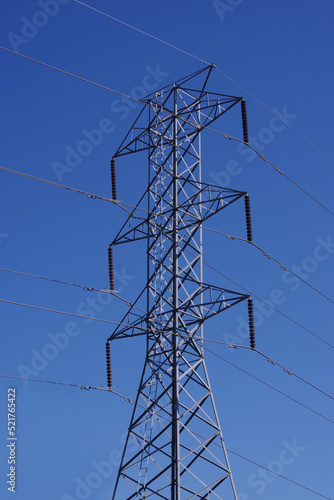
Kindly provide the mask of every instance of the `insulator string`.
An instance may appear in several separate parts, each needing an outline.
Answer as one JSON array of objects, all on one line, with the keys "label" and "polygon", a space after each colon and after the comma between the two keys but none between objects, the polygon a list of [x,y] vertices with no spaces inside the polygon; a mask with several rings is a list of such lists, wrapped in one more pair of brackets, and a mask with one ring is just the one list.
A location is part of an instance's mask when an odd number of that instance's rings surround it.
[{"label": "insulator string", "polygon": [[112,198],[113,200],[117,200],[116,180],[116,178],[115,161],[114,158],[111,161],[111,176],[112,194]]},{"label": "insulator string", "polygon": [[109,388],[112,387],[112,381],[111,362],[110,344],[107,340],[106,345],[106,356],[107,374],[107,385]]},{"label": "insulator string", "polygon": [[110,246],[108,249],[108,256],[109,274],[109,284],[110,290],[114,290],[114,277],[113,258],[113,250]]},{"label": "insulator string", "polygon": [[252,242],[253,238],[252,232],[251,215],[250,202],[250,198],[248,194],[246,194],[245,197],[245,208],[246,222],[247,240],[250,242]]},{"label": "insulator string", "polygon": [[247,115],[246,106],[246,102],[243,98],[241,101],[241,107],[242,121],[243,135],[243,139],[245,143],[249,143],[248,126]]},{"label": "insulator string", "polygon": [[253,302],[252,298],[249,298],[248,301],[248,308],[249,326],[250,342],[250,346],[253,350],[255,347],[255,338],[254,319],[254,315]]}]

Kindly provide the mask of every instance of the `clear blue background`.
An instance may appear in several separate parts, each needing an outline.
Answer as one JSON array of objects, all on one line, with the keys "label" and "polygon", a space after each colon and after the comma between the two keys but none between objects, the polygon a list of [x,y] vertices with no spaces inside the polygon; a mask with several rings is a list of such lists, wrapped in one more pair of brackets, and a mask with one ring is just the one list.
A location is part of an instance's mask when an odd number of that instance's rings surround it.
[{"label": "clear blue background", "polygon": [[[213,2],[204,0],[159,2],[150,0],[144,2],[96,0],[93,6],[217,65],[220,69],[268,106],[292,114],[291,125],[333,158],[333,3],[329,0],[300,2],[251,0],[224,2],[231,7],[219,16]],[[0,498],[12,498],[7,490],[7,389],[17,387],[18,451],[16,500],[109,499],[117,472],[109,467],[99,482],[95,464],[116,462],[133,407],[113,394],[0,378]],[[63,174],[62,183],[105,196],[111,196],[109,162],[141,107],[131,101],[120,113],[117,95],[0,50],[1,117],[0,121],[1,165],[58,182],[53,162],[65,163],[67,146],[76,150],[86,131],[96,129],[104,117],[112,121],[114,128],[74,169]],[[2,267],[99,288],[108,288],[107,247],[125,219],[125,212],[112,205],[1,171],[1,205],[0,246]],[[13,0],[0,6],[1,45],[130,95],[147,81],[156,89],[203,67],[200,62],[71,1],[59,6],[59,11],[25,41],[13,48],[11,32],[21,37],[26,21],[37,21],[41,6],[33,0]],[[281,474],[333,499],[333,425],[208,353],[206,359],[227,448],[265,466],[278,461],[287,441],[304,448],[290,464],[281,465]],[[254,241],[289,267],[310,263],[320,238],[334,240],[333,217],[261,160],[239,152],[237,144],[207,130],[203,135],[203,180],[250,192],[251,197]],[[62,332],[71,320],[81,332],[30,376],[41,379],[91,386],[105,386],[105,340],[114,329],[110,325],[1,303],[1,373],[19,376],[23,366],[32,371],[33,352],[42,353],[51,341],[48,335]],[[302,283],[295,291],[292,284],[282,281],[283,270],[249,245],[204,232],[204,259],[265,300],[278,288],[285,300],[278,308],[333,345],[333,305]],[[287,127],[268,136],[273,115],[217,70],[211,75],[210,91],[246,96],[251,137],[256,137],[265,156],[333,210],[333,161]],[[257,348],[331,395],[333,391],[333,350],[278,314],[259,312],[256,333]],[[2,272],[0,298],[89,315],[89,300],[102,300],[98,293]],[[333,401],[251,352],[208,343],[207,347],[329,418],[333,418]],[[240,499],[257,498],[307,500],[319,497],[275,476],[259,485],[258,467],[230,453],[231,465]],[[119,341],[112,345],[113,384],[126,396],[135,398],[145,353],[145,339]],[[122,296],[132,301],[145,283],[145,247],[134,244],[115,252],[115,267],[121,278],[116,284]],[[117,160],[118,199],[134,204],[146,186],[146,155],[137,155]],[[229,333],[246,346],[249,340],[237,336],[239,318],[246,318],[246,305],[242,304],[206,324],[205,337],[225,342]],[[239,202],[210,221],[209,227],[245,237],[243,202]],[[334,256],[332,252],[325,261],[317,261],[306,280],[333,299]],[[240,112],[237,107],[214,124],[218,130],[242,138]],[[127,307],[115,298],[94,313],[98,317],[119,322]],[[241,292],[240,288],[205,268],[205,280]],[[164,73],[160,82],[145,78],[149,68]],[[76,492],[76,486],[96,478],[98,486]],[[230,160],[236,161],[238,174],[227,177],[227,165]]]}]

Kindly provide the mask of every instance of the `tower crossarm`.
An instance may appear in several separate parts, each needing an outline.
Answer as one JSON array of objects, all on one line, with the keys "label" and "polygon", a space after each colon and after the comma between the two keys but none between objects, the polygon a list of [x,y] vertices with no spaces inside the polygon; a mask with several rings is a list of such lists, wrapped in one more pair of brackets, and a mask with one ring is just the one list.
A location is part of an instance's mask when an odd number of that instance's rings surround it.
[{"label": "tower crossarm", "polygon": [[[249,295],[241,294],[219,287],[202,283],[196,283],[197,288],[183,300],[179,302],[177,309],[178,313],[182,319],[185,326],[188,327],[199,321],[202,322],[207,319],[222,312],[227,309],[249,298]],[[172,310],[171,304],[166,301],[163,313],[163,316],[170,318]],[[153,321],[156,316],[155,308],[154,305],[148,315],[148,319]]]},{"label": "tower crossarm", "polygon": [[[180,217],[180,222],[179,231],[186,230],[192,226],[197,226],[244,196],[246,192],[229,189],[203,183],[196,183],[190,180],[186,181],[193,189],[192,194],[178,206]],[[171,239],[172,231],[170,223],[173,212],[172,208],[168,208],[159,214],[159,222],[156,221],[156,213],[153,211],[149,213],[146,219],[130,216],[123,227],[123,231],[118,234],[110,245],[115,245],[137,241],[149,238],[157,238],[164,236]],[[138,224],[133,225],[134,220],[140,220]]]},{"label": "tower crossarm", "polygon": [[[153,100],[149,100],[143,108],[141,112],[129,131],[120,147],[112,157],[115,158],[126,155],[147,150],[152,154],[159,148],[172,146],[173,140],[171,131],[174,118],[174,113],[166,104],[172,93],[171,91],[159,106]],[[202,92],[180,87],[177,87],[177,91],[183,102],[183,106],[178,111],[177,118],[180,125],[177,137],[181,149],[183,140],[195,139],[201,131],[207,127],[241,101],[242,97],[229,96],[222,94],[207,92]],[[153,108],[154,111],[164,112],[163,116],[157,121],[155,116],[150,120],[148,126],[144,124],[147,120],[145,108]],[[160,142],[153,139],[160,136]],[[157,126],[161,127],[162,131],[160,133]]]}]

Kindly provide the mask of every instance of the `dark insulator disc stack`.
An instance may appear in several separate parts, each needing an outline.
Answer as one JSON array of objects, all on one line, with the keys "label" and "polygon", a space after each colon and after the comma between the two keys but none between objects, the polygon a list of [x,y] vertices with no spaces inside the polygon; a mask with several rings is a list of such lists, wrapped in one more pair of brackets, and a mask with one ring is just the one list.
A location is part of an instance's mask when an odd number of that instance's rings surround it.
[{"label": "dark insulator disc stack", "polygon": [[254,322],[254,318],[253,301],[250,297],[248,300],[248,308],[249,324],[250,342],[250,346],[253,350],[255,347],[255,337]]},{"label": "dark insulator disc stack", "polygon": [[110,290],[114,290],[114,278],[113,259],[113,251],[111,247],[109,247],[108,250],[108,255],[109,273],[109,288]]},{"label": "dark insulator disc stack", "polygon": [[110,345],[108,341],[106,344],[106,356],[107,374],[107,384],[109,388],[112,387],[112,383],[111,366],[111,360],[110,349]]},{"label": "dark insulator disc stack", "polygon": [[111,161],[111,175],[112,193],[112,198],[113,200],[117,200],[116,183],[116,178],[115,165],[115,161],[113,158]]},{"label": "dark insulator disc stack", "polygon": [[247,115],[246,108],[246,102],[243,98],[241,101],[242,125],[243,129],[243,140],[246,144],[247,143],[249,142],[248,129]]},{"label": "dark insulator disc stack", "polygon": [[245,206],[246,222],[247,236],[247,240],[250,242],[252,242],[253,238],[252,233],[251,214],[250,203],[250,198],[248,194],[246,194],[245,197]]}]

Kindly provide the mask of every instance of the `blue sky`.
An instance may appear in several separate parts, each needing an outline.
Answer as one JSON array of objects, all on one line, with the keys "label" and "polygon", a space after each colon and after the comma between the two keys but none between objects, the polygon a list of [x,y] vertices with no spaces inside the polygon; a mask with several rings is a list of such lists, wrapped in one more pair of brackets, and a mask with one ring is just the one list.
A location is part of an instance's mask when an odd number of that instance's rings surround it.
[{"label": "blue sky", "polygon": [[[246,97],[250,136],[263,155],[333,211],[333,107],[332,28],[333,6],[331,1],[278,2],[255,0],[141,2],[96,0],[93,6],[216,65],[228,78],[215,69],[208,90]],[[1,166],[107,197],[111,196],[109,163],[141,107],[115,94],[0,50],[1,118],[0,122]],[[17,500],[109,499],[132,407],[119,397],[105,392],[0,378],[0,498],[12,498],[7,490],[7,388],[17,388]],[[317,412],[297,404],[207,352],[207,365],[227,449],[266,467],[273,465],[281,474],[329,498],[333,498],[332,450],[333,440],[332,423],[322,417],[333,419],[332,400],[251,351],[206,343],[209,349]],[[137,98],[203,67],[200,61],[73,2],[14,0],[1,6],[0,45]],[[125,219],[125,213],[114,205],[1,171],[1,267],[101,289],[108,288],[107,248]],[[302,272],[305,280],[333,300],[334,257],[332,216],[252,152],[208,130],[203,135],[203,180],[250,193],[251,198],[254,242],[289,268]],[[105,342],[113,330],[112,325],[0,303],[2,332],[0,373],[95,387],[106,385]],[[204,260],[262,299],[274,301],[278,309],[332,345],[333,303],[298,281],[252,246],[207,231],[204,235]],[[332,396],[333,348],[255,300],[257,349]],[[0,271],[1,298],[120,322],[126,305],[101,293]],[[266,472],[230,452],[229,457],[240,500],[291,498],[305,500],[322,497]],[[145,355],[144,339],[118,341],[112,345],[113,380],[120,393],[134,399]],[[116,285],[125,299],[133,301],[145,283],[145,252],[140,243],[115,254]],[[117,160],[118,198],[133,205],[146,187],[146,159],[134,156]],[[205,338],[249,345],[240,326],[247,315],[243,303],[206,324]],[[241,201],[209,222],[208,227],[245,237],[244,209]],[[236,108],[216,122],[215,129],[242,139],[240,112]],[[243,293],[241,289],[207,267],[204,280]],[[275,119],[270,110],[282,115],[305,138]],[[267,106],[267,110],[246,93],[250,93]]]}]

